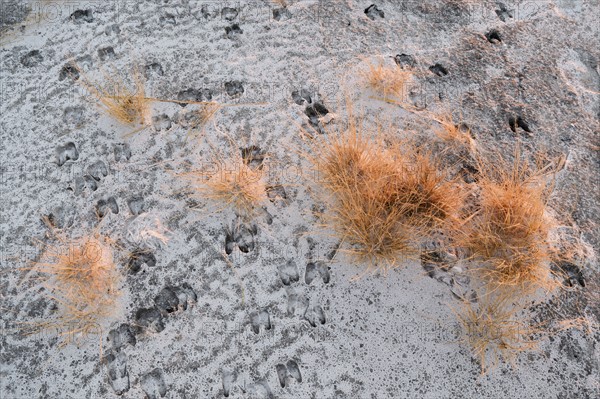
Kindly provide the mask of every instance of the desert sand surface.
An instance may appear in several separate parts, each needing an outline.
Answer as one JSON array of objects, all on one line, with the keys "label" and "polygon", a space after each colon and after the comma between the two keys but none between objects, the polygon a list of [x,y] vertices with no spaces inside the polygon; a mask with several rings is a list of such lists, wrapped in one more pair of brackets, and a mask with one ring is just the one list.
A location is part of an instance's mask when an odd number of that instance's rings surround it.
[{"label": "desert sand surface", "polygon": [[[1,139],[0,290],[0,395],[1,399],[60,398],[524,398],[600,398],[600,293],[599,289],[600,203],[600,6],[597,0],[419,0],[288,0],[276,1],[132,0],[80,1],[2,0],[0,12],[0,135]],[[542,216],[552,224],[543,241],[561,254],[544,263],[556,288],[508,299],[535,346],[495,360],[489,350],[487,368],[471,345],[459,315],[467,307],[480,308],[490,290],[473,271],[482,265],[449,243],[443,231],[419,241],[417,254],[398,255],[390,267],[354,257],[353,247],[335,225],[335,200],[320,180],[311,156],[335,137],[342,137],[351,121],[358,121],[365,136],[378,137],[387,149],[400,142],[427,151],[465,193],[464,203],[477,202],[482,162],[495,166],[517,154],[529,163],[543,158],[548,188]],[[104,312],[81,326],[81,315],[64,321],[70,305],[84,299],[79,291],[66,291],[53,269],[58,259],[68,259],[84,237],[97,237],[93,244],[112,274],[101,281],[102,296],[90,301]],[[242,168],[260,180],[260,194],[250,212],[242,212],[204,186],[206,174],[219,178]],[[132,93],[140,112],[129,123],[109,111],[124,92]],[[402,77],[402,83],[386,93],[368,83],[377,67]],[[78,287],[92,291],[99,279],[92,278]],[[439,134],[454,127],[460,138]]]}]

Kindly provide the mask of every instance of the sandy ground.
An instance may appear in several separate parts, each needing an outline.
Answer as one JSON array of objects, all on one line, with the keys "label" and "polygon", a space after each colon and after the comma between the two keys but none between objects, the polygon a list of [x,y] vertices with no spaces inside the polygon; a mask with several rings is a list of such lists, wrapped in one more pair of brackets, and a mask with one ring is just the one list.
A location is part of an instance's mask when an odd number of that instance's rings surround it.
[{"label": "sandy ground", "polygon": [[[287,9],[268,1],[2,1],[0,44],[2,212],[0,216],[2,328],[0,397],[5,398],[202,398],[239,397],[326,398],[600,398],[598,331],[567,330],[543,341],[537,351],[520,355],[514,367],[504,364],[483,376],[468,348],[457,342],[458,326],[451,308],[457,305],[458,276],[430,278],[416,260],[384,276],[370,274],[353,281],[365,268],[340,253],[330,260],[338,242],[320,229],[316,211],[324,205],[307,176],[299,130],[310,129],[306,100],[323,104],[330,113],[320,123],[334,128],[346,115],[348,98],[367,122],[384,121],[405,137],[434,140],[431,120],[376,99],[358,78],[367,61],[394,64],[394,55],[411,64],[415,74],[404,100],[430,112],[451,111],[469,125],[480,148],[511,153],[518,135],[525,150],[541,150],[566,157],[549,210],[562,223],[562,232],[588,249],[581,274],[582,281],[563,295],[572,303],[597,292],[598,264],[600,87],[598,38],[600,9],[597,0],[513,1],[498,2],[465,0],[379,1],[367,14],[371,1],[289,1]],[[27,268],[43,251],[50,231],[40,220],[47,215],[71,238],[99,229],[118,242],[119,265],[125,276],[119,306],[100,334],[61,348],[55,330],[25,336],[23,323],[52,319],[56,306]],[[254,145],[268,155],[269,182],[283,185],[287,199],[271,201],[254,223],[239,228],[228,264],[223,257],[228,233],[239,224],[231,211],[218,212],[207,201],[191,194],[180,172],[207,166],[214,147],[226,154]],[[73,60],[91,80],[101,81],[114,72],[125,76],[136,67],[143,72],[149,97],[176,99],[192,88],[225,105],[197,140],[188,140],[180,104],[154,103],[150,127],[135,134],[108,116],[64,68]],[[150,310],[164,287],[179,287],[190,306],[157,318]],[[567,316],[599,317],[597,297],[576,311],[556,300]],[[132,252],[151,249],[137,273],[126,273]],[[167,244],[140,236],[146,225],[169,236]],[[509,119],[525,121],[513,133]],[[106,213],[99,223],[96,211]],[[102,362],[97,341],[102,341]]]}]

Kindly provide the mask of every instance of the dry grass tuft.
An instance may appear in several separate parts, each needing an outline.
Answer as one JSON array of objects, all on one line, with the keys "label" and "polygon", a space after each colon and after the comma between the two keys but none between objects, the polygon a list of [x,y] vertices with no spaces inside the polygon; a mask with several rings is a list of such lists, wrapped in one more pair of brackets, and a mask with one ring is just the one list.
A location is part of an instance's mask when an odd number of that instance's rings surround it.
[{"label": "dry grass tuft", "polygon": [[76,335],[98,333],[103,321],[115,312],[116,301],[120,294],[118,285],[120,281],[110,242],[106,238],[89,236],[70,242],[61,240],[59,245],[53,246],[45,252],[43,259],[35,265],[35,269],[44,275],[50,297],[58,302],[60,313],[58,321],[42,324],[41,328],[57,325],[61,327],[66,338],[64,344],[71,342]]},{"label": "dry grass tuft", "polygon": [[345,250],[360,260],[385,271],[398,267],[403,258],[418,258],[420,242],[454,218],[462,202],[462,196],[459,188],[439,167],[430,154],[419,151],[414,145],[386,145],[380,129],[373,133],[374,139],[364,135],[357,123],[353,121],[348,126],[347,130],[338,135],[329,135],[329,140],[316,140],[311,144],[312,154],[307,155],[318,175],[318,183],[331,194],[330,213],[323,216],[330,220],[328,224],[349,248]]},{"label": "dry grass tuft", "polygon": [[473,356],[479,360],[481,367],[482,374],[486,373],[489,369],[495,367],[502,361],[507,361],[514,365],[517,355],[522,352],[532,350],[537,347],[537,342],[530,337],[536,332],[530,324],[522,321],[517,317],[517,310],[506,301],[497,298],[483,297],[478,304],[466,303],[462,309],[455,313],[462,327],[462,336],[460,341],[468,345],[471,349]]},{"label": "dry grass tuft", "polygon": [[[267,174],[266,167],[261,161],[260,166],[256,166],[245,159],[243,150],[226,157],[213,148],[212,152],[213,156],[207,167],[200,170],[187,173],[182,175],[192,180],[193,191],[221,206],[220,210],[228,208],[244,219],[251,219],[259,214],[262,206],[268,202],[267,189],[268,185],[266,179]],[[235,147],[232,141],[230,146]]]},{"label": "dry grass tuft", "polygon": [[185,110],[180,117],[180,122],[188,129],[187,140],[192,136],[196,136],[200,133],[202,133],[206,125],[222,107],[218,102],[207,102],[206,103],[200,104],[198,108],[191,110]]},{"label": "dry grass tuft", "polygon": [[78,66],[75,66],[81,75],[81,83],[94,97],[102,106],[110,116],[123,124],[141,128],[150,124],[150,106],[151,99],[146,97],[145,82],[142,74],[136,67],[131,71],[130,76],[133,82],[131,83],[116,72],[111,74],[105,73],[103,84],[91,81]]},{"label": "dry grass tuft", "polygon": [[221,204],[226,204],[235,210],[240,216],[249,217],[256,213],[256,208],[267,199],[266,190],[266,184],[264,180],[262,171],[253,169],[243,162],[241,163],[233,163],[223,164],[223,168],[219,172],[208,177],[206,184],[206,197]]},{"label": "dry grass tuft", "polygon": [[461,123],[456,123],[453,118],[451,113],[449,112],[433,118],[439,125],[438,129],[434,129],[434,133],[442,140],[451,144],[468,149],[473,153],[475,149],[475,142],[471,135],[470,129]]},{"label": "dry grass tuft", "polygon": [[548,234],[551,224],[546,214],[546,203],[552,188],[545,175],[546,168],[533,167],[523,159],[517,149],[512,166],[500,161],[494,164],[480,162],[479,168],[482,172],[479,181],[481,196],[478,210],[464,226],[459,244],[470,252],[471,258],[480,263],[479,271],[492,290],[507,289],[512,292],[527,293],[540,288],[550,290],[556,285],[550,270],[551,251],[548,241]]},{"label": "dry grass tuft", "polygon": [[412,79],[412,74],[410,71],[402,70],[395,65],[389,66],[384,66],[382,62],[375,64],[368,62],[368,70],[362,71],[361,76],[368,86],[386,99],[403,99],[406,95],[406,88]]}]

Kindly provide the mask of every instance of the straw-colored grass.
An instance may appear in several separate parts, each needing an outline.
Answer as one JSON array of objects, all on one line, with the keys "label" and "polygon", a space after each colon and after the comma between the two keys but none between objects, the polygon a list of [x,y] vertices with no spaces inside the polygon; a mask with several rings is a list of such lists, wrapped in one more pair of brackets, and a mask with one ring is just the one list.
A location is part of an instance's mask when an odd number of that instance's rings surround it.
[{"label": "straw-colored grass", "polygon": [[206,197],[220,204],[224,204],[232,208],[241,216],[250,217],[256,213],[256,209],[259,205],[264,203],[267,198],[266,191],[266,184],[261,170],[253,169],[245,163],[229,162],[223,164],[220,171],[207,178],[205,185],[205,189],[200,188],[199,190],[204,192]]},{"label": "straw-colored grass", "polygon": [[143,128],[151,123],[151,112],[150,105],[151,99],[146,97],[145,81],[141,72],[136,67],[129,71],[128,79],[122,76],[117,72],[110,73],[104,73],[104,81],[100,83],[92,81],[78,66],[75,66],[79,72],[81,77],[80,81],[84,88],[89,91],[94,98],[110,116],[125,125],[139,128]]},{"label": "straw-colored grass", "polygon": [[[234,151],[227,155],[211,146],[211,158],[202,169],[182,174],[182,176],[190,180],[193,192],[202,198],[212,200],[218,207],[218,211],[229,209],[244,219],[249,220],[261,213],[261,209],[268,201],[267,189],[268,185],[266,178],[268,174],[266,166],[257,167],[252,165],[244,159],[242,151]],[[232,140],[230,139],[231,148],[236,148]]]},{"label": "straw-colored grass", "polygon": [[183,111],[180,117],[182,121],[182,125],[188,129],[187,139],[193,136],[195,137],[203,133],[206,125],[222,107],[219,103],[213,101],[204,103],[198,105],[198,107],[192,110],[187,110]]},{"label": "straw-colored grass", "polygon": [[460,341],[469,347],[473,355],[479,362],[483,374],[497,366],[503,361],[514,365],[519,353],[532,350],[537,347],[537,342],[531,336],[537,331],[527,322],[523,321],[517,316],[518,310],[507,301],[494,297],[486,297],[480,298],[479,304],[467,303],[458,311],[454,311],[462,328]]},{"label": "straw-colored grass", "polygon": [[360,261],[384,271],[398,267],[405,258],[417,258],[421,242],[456,216],[462,202],[461,191],[455,182],[446,175],[429,153],[423,152],[410,144],[386,145],[381,129],[364,133],[356,121],[351,121],[346,130],[337,134],[328,134],[326,138],[321,140],[315,138],[311,144],[311,152],[307,156],[318,174],[318,182],[330,196],[328,212],[324,216],[327,224],[346,245],[346,250]]},{"label": "straw-colored grass", "polygon": [[491,290],[507,289],[511,292],[528,293],[539,288],[550,290],[557,284],[550,271],[550,262],[552,255],[548,241],[548,233],[552,224],[547,216],[546,207],[547,200],[552,188],[545,173],[549,169],[532,166],[523,159],[517,149],[512,165],[502,160],[491,162],[480,162],[479,169],[482,173],[478,181],[481,191],[479,209],[463,227],[458,243],[469,252],[473,261],[477,262],[479,271]]},{"label": "straw-colored grass", "polygon": [[367,69],[361,71],[361,76],[367,86],[383,97],[383,99],[390,99],[401,100],[405,98],[406,94],[406,90],[412,79],[412,72],[398,68],[396,65],[384,65],[383,62],[375,63],[367,62]]},{"label": "straw-colored grass", "polygon": [[460,123],[456,123],[453,118],[451,113],[447,112],[432,118],[440,125],[433,130],[437,137],[451,145],[456,146],[459,148],[465,148],[473,152],[475,149],[475,142],[471,135],[470,129]]},{"label": "straw-colored grass", "polygon": [[110,241],[106,238],[97,236],[87,236],[74,241],[69,241],[61,239],[59,244],[51,247],[45,252],[41,261],[36,263],[34,269],[42,274],[49,297],[58,303],[59,314],[57,319],[41,324],[40,328],[59,326],[66,338],[64,343],[68,343],[78,335],[97,334],[104,320],[115,313],[116,301],[120,294],[119,285],[120,275],[117,269]]}]

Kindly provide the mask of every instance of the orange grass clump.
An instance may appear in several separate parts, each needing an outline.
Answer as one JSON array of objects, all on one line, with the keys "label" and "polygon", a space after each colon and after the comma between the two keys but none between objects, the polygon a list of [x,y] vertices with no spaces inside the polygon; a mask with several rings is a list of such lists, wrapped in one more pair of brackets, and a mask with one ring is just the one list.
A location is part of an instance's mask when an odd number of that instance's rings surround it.
[{"label": "orange grass clump", "polygon": [[544,169],[531,167],[520,155],[517,149],[513,165],[506,166],[504,162],[499,162],[496,166],[480,163],[481,174],[479,181],[481,197],[478,211],[472,215],[465,225],[458,243],[469,251],[472,260],[480,263],[478,270],[492,289],[511,289],[525,294],[539,288],[552,289],[555,285],[550,268],[551,252],[548,240],[548,234],[551,224],[546,214],[546,203],[552,187],[544,177]]},{"label": "orange grass clump", "polygon": [[331,194],[330,214],[324,215],[330,221],[329,225],[351,249],[345,250],[355,256],[359,261],[368,263],[370,267],[375,265],[385,271],[395,268],[404,257],[417,257],[421,241],[454,218],[462,202],[460,188],[442,172],[430,154],[419,151],[415,146],[406,144],[390,146],[385,144],[382,133],[378,128],[374,138],[365,137],[356,121],[351,121],[345,131],[338,135],[331,135],[327,141],[318,140],[312,143],[312,154],[307,156],[318,174],[318,183]]},{"label": "orange grass clump", "polygon": [[383,63],[375,64],[368,62],[368,70],[361,71],[362,79],[366,82],[367,86],[383,96],[384,100],[393,97],[402,99],[405,95],[405,88],[410,82],[413,74],[409,71],[402,70],[396,66],[384,66]]},{"label": "orange grass clump", "polygon": [[123,124],[141,128],[150,124],[150,105],[151,99],[146,97],[145,84],[142,74],[138,69],[133,69],[130,74],[134,84],[127,83],[128,81],[116,73],[109,74],[104,72],[105,82],[101,84],[93,82],[87,78],[79,66],[75,66],[81,76],[81,83],[94,97],[102,106],[109,115]]},{"label": "orange grass clump", "polygon": [[213,148],[213,158],[208,168],[183,174],[186,177],[191,178],[194,191],[198,193],[203,197],[211,200],[218,204],[223,205],[221,209],[230,208],[243,219],[250,219],[260,213],[260,207],[268,201],[266,175],[266,167],[261,162],[260,166],[253,165],[249,160],[245,158],[243,150],[231,156],[227,157]]},{"label": "orange grass clump", "polygon": [[455,144],[461,147],[474,151],[475,147],[475,142],[471,135],[471,132],[469,128],[459,123],[455,123],[451,113],[446,113],[439,116],[432,118],[441,125],[433,132],[441,139],[449,143]]},{"label": "orange grass clump", "polygon": [[84,237],[71,243],[61,239],[60,244],[47,250],[42,260],[35,265],[35,269],[46,276],[46,286],[50,293],[50,297],[58,302],[60,313],[59,319],[56,323],[52,322],[43,323],[40,327],[44,328],[56,325],[63,328],[63,335],[67,336],[66,344],[76,336],[81,334],[85,335],[98,333],[104,319],[115,313],[116,301],[120,294],[119,285],[120,278],[115,263],[111,246],[106,238],[98,237]]},{"label": "orange grass clump", "polygon": [[507,361],[513,365],[519,353],[535,349],[538,343],[530,337],[537,331],[530,324],[520,320],[517,316],[517,309],[509,304],[507,300],[487,297],[480,298],[479,304],[465,303],[463,308],[455,313],[462,328],[460,342],[467,344],[470,348],[474,357],[480,361],[482,374],[486,373],[491,367],[495,367],[502,361]]},{"label": "orange grass clump", "polygon": [[230,163],[228,164],[222,164],[223,168],[219,172],[209,177],[205,183],[206,187],[206,197],[219,203],[229,205],[242,216],[250,216],[254,214],[258,205],[264,202],[266,198],[266,185],[264,180],[262,171],[253,169],[245,163]]}]

